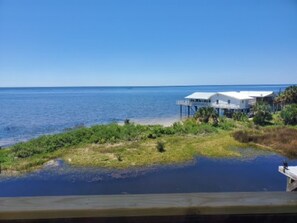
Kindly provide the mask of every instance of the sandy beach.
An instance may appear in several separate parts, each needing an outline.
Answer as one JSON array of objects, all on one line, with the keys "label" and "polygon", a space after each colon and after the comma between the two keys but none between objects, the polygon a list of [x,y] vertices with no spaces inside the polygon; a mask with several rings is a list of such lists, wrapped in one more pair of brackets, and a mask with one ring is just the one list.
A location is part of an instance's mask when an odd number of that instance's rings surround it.
[{"label": "sandy beach", "polygon": [[130,121],[137,124],[146,125],[161,125],[167,127],[173,125],[173,123],[180,121],[180,118],[178,117],[170,117],[166,118],[155,118],[147,119],[149,118],[143,119],[131,119]]}]

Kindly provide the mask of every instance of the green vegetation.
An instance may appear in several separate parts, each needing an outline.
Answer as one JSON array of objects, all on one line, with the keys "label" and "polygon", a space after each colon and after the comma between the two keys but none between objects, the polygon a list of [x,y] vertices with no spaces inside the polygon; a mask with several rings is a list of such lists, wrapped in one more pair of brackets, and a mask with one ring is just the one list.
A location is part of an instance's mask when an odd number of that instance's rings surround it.
[{"label": "green vegetation", "polygon": [[297,104],[289,104],[291,105],[286,105],[282,111],[281,111],[280,115],[286,125],[297,125]]},{"label": "green vegetation", "polygon": [[166,151],[165,148],[165,143],[160,141],[158,141],[156,147],[159,153],[160,152],[165,152]]},{"label": "green vegetation", "polygon": [[[196,136],[192,135],[178,136],[166,136],[162,137],[162,142],[165,146],[165,151],[161,152],[157,150],[158,141],[151,139],[133,142],[125,142],[113,144],[108,144],[102,145],[94,144],[77,148],[65,153],[62,158],[73,165],[80,166],[94,166],[108,168],[124,168],[139,167],[163,164],[177,164],[192,161],[196,156],[217,157],[241,157],[241,153],[235,149],[238,148],[244,148],[245,145],[235,140],[229,133],[224,132],[220,132],[215,134],[201,135]],[[117,158],[119,155],[123,159],[119,162]]]},{"label": "green vegetation", "polygon": [[254,105],[253,109],[255,116],[254,114],[253,120],[255,124],[260,125],[265,125],[270,124],[270,122],[272,119],[272,115],[270,111],[270,107],[267,103],[263,102],[258,102]]},{"label": "green vegetation", "polygon": [[245,113],[241,112],[235,112],[232,114],[232,118],[237,121],[241,121],[244,122],[248,121],[248,117]]},{"label": "green vegetation", "polygon": [[283,92],[276,98],[276,102],[283,105],[290,104],[297,104],[297,86],[295,85],[294,85],[286,88],[284,92]]},{"label": "green vegetation", "polygon": [[60,157],[74,165],[85,165],[106,167],[113,168],[125,168],[135,166],[144,166],[165,163],[177,163],[189,160],[200,154],[204,155],[224,157],[225,156],[239,156],[239,154],[228,150],[235,145],[240,145],[227,133],[234,128],[237,124],[232,120],[221,118],[216,127],[210,124],[202,123],[198,125],[195,119],[188,119],[183,122],[178,122],[169,127],[164,127],[160,125],[137,125],[129,122],[123,125],[114,124],[104,125],[99,125],[88,128],[84,127],[79,128],[55,135],[45,135],[27,142],[19,143],[7,149],[0,150],[0,160],[2,164],[2,169],[12,171],[21,171],[33,169],[43,165],[47,161]]},{"label": "green vegetation", "polygon": [[218,115],[215,109],[211,107],[201,107],[197,112],[194,117],[199,123],[210,123],[215,126],[219,125],[218,124]]}]

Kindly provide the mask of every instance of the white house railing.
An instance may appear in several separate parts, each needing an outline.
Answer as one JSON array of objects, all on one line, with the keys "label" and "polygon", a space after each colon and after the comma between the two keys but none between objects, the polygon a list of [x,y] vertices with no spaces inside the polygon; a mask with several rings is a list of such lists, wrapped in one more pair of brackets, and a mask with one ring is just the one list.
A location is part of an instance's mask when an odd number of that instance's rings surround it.
[{"label": "white house railing", "polygon": [[205,107],[210,106],[211,104],[207,102],[196,102],[188,100],[178,100],[176,103],[177,105],[190,106]]},{"label": "white house railing", "polygon": [[188,100],[179,100],[175,103],[178,105],[187,106],[192,106],[192,102]]},{"label": "white house railing", "polygon": [[254,103],[254,101],[250,101],[247,103],[249,104],[242,107],[239,105],[223,103],[217,103],[219,104],[214,103],[204,102],[196,102],[188,100],[179,100],[175,103],[178,105],[185,106],[197,106],[198,108],[203,107],[210,107],[224,109],[243,109],[250,108]]},{"label": "white house railing", "polygon": [[210,106],[215,108],[228,109],[240,109],[242,108],[238,105],[230,104],[211,104]]}]

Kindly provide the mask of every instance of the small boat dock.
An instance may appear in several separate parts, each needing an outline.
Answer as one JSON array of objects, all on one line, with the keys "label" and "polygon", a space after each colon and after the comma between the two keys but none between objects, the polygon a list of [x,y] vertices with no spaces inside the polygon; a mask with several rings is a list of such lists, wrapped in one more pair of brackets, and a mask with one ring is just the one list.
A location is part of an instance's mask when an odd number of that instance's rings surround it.
[{"label": "small boat dock", "polygon": [[297,191],[297,166],[279,166],[279,172],[287,176],[287,188],[286,190],[291,192],[292,191]]}]

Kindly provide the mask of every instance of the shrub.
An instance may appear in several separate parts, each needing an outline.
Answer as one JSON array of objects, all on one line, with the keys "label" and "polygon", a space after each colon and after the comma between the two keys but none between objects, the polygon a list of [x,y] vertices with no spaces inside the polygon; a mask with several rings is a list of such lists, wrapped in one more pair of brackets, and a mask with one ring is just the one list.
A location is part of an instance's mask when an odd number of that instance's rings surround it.
[{"label": "shrub", "polygon": [[282,117],[281,116],[281,112],[276,112],[278,113],[275,113],[271,116],[273,116],[273,122],[275,125],[279,125],[280,126],[284,124],[284,121]]},{"label": "shrub", "polygon": [[123,159],[121,155],[119,154],[116,155],[118,161],[121,162],[123,161]]},{"label": "shrub", "polygon": [[293,104],[285,106],[283,110],[281,112],[281,117],[286,125],[296,125],[297,123],[297,104]]},{"label": "shrub", "polygon": [[233,129],[235,126],[235,124],[233,120],[225,117],[220,117],[219,120],[219,124],[218,126],[220,129],[227,130]]},{"label": "shrub", "polygon": [[285,104],[293,104],[297,103],[297,87],[296,85],[292,85],[292,86],[287,87],[284,92],[283,92],[276,98],[276,102],[278,103]]},{"label": "shrub", "polygon": [[156,139],[158,137],[153,133],[148,133],[147,138],[152,139]]},{"label": "shrub", "polygon": [[234,112],[232,116],[232,118],[236,121],[244,121],[244,122],[248,120],[248,118],[246,114],[242,112]]},{"label": "shrub", "polygon": [[218,123],[218,115],[215,109],[211,107],[203,107],[199,109],[194,116],[195,119],[201,123],[207,123],[212,122],[215,127]]},{"label": "shrub", "polygon": [[257,102],[253,109],[255,114],[255,116],[253,118],[254,123],[258,125],[265,125],[270,123],[268,122],[272,120],[272,114],[271,114],[269,105],[267,103],[259,102]]},{"label": "shrub", "polygon": [[259,131],[247,130],[240,130],[233,133],[234,140],[235,139],[240,142],[245,143],[253,142],[257,142],[257,138],[261,136],[261,133]]},{"label": "shrub", "polygon": [[130,124],[130,120],[129,119],[125,119],[124,121],[124,125],[129,125]]},{"label": "shrub", "polygon": [[165,148],[165,143],[163,142],[158,141],[156,147],[156,148],[158,151],[158,152],[162,153],[166,151]]}]

